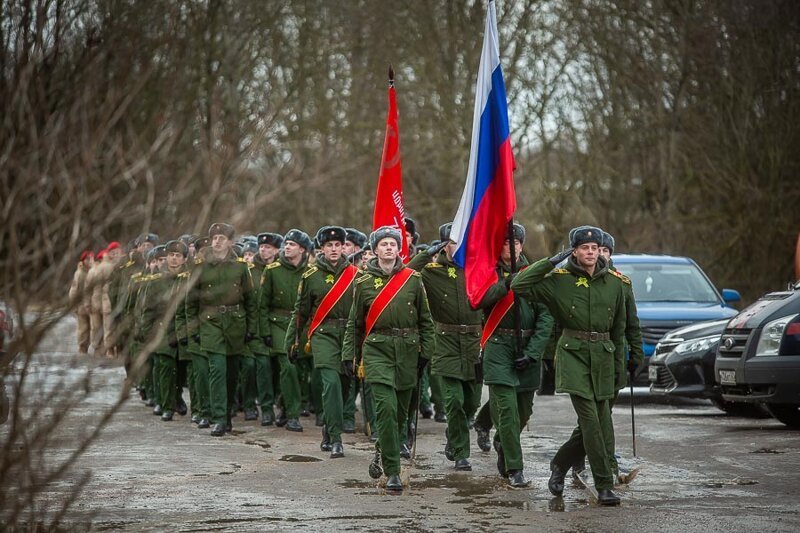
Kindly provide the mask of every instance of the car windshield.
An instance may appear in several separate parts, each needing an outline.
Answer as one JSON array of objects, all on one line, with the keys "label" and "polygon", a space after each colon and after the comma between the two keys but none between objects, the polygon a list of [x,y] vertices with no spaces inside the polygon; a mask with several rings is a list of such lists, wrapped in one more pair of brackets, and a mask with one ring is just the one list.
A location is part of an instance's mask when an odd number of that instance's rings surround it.
[{"label": "car windshield", "polygon": [[630,264],[615,264],[616,268],[631,279],[635,298],[637,302],[692,302],[715,303],[719,302],[719,298],[715,290],[698,268],[693,264],[628,263]]}]

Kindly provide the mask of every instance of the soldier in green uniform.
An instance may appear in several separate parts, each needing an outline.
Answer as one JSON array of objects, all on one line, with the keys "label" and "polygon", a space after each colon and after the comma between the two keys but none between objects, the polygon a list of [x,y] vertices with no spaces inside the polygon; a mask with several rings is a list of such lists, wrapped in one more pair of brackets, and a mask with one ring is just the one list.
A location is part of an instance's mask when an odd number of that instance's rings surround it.
[{"label": "soldier in green uniform", "polygon": [[379,477],[383,471],[388,478],[385,488],[390,491],[403,491],[400,477],[400,443],[404,435],[410,400],[418,378],[418,374],[427,364],[426,354],[433,353],[434,331],[426,296],[419,274],[406,268],[398,255],[402,237],[399,231],[392,227],[382,227],[371,233],[370,243],[377,256],[368,262],[367,273],[357,278],[354,300],[349,316],[342,354],[347,376],[354,375],[354,365],[359,367],[374,396],[378,438],[375,457],[370,467],[370,476]]},{"label": "soldier in green uniform", "polygon": [[301,343],[308,345],[313,355],[314,368],[321,381],[321,404],[323,419],[321,451],[331,451],[331,458],[344,457],[344,451],[341,436],[343,428],[343,409],[344,399],[349,392],[350,378],[343,374],[342,347],[344,331],[351,306],[353,293],[352,285],[358,270],[348,262],[342,253],[346,237],[346,229],[336,226],[324,226],[317,231],[316,240],[321,249],[313,266],[309,266],[302,276],[298,289],[298,296],[286,335],[287,352],[298,336],[298,328],[308,331],[307,338],[301,338]]},{"label": "soldier in green uniform", "polygon": [[480,338],[482,330],[482,312],[471,308],[467,296],[464,270],[454,263],[452,257],[456,245],[449,240],[452,223],[440,226],[440,236],[443,246],[429,250],[434,256],[421,254],[409,263],[409,267],[421,270],[422,278],[429,300],[432,315],[436,329],[436,345],[431,360],[431,376],[441,378],[447,422],[445,454],[448,460],[454,460],[456,470],[471,470],[469,429],[470,421],[480,405],[482,384],[480,380]]},{"label": "soldier in green uniform", "polygon": [[[615,238],[607,232],[603,232],[599,253],[607,261],[609,270],[618,273],[622,280],[625,297],[625,310],[626,316],[625,339],[629,356],[627,362],[623,356],[617,359],[615,369],[615,395],[608,408],[612,411],[620,390],[627,386],[629,373],[634,373],[644,360],[644,356],[641,333],[635,300],[630,279],[626,276],[619,274],[613,263],[611,256],[615,246]],[[585,468],[585,452],[581,430],[579,425],[573,432],[570,438],[561,448],[554,461],[561,465],[572,465],[573,476]],[[611,468],[617,480],[619,480],[619,468],[615,454],[613,452],[609,457]],[[613,424],[611,430],[613,436]]]},{"label": "soldier in green uniform", "polygon": [[[257,333],[248,344],[248,348],[240,358],[239,384],[245,421],[258,420],[258,411],[256,406],[257,394],[257,383],[255,350],[265,348]],[[258,254],[258,244],[256,239],[247,237],[243,239],[243,251],[242,256],[248,267],[254,288],[254,292],[257,300],[261,271],[254,262]],[[258,312],[258,306],[256,306],[256,315]],[[255,322],[258,327],[258,317]]]},{"label": "soldier in green uniform", "polygon": [[[259,338],[251,343],[251,350],[254,354],[255,359],[256,387],[256,394],[261,410],[261,426],[268,426],[273,425],[275,419],[274,408],[279,389],[280,368],[277,357],[271,356],[271,331],[261,331],[261,308],[259,304]],[[283,236],[273,233],[265,232],[257,235],[258,254],[253,261],[252,277],[257,290],[259,302],[261,297],[261,280],[265,267],[276,260],[283,242]]]},{"label": "soldier in green uniform", "polygon": [[207,355],[209,370],[209,402],[213,426],[211,436],[221,436],[232,430],[231,417],[238,378],[239,358],[246,352],[248,343],[254,338],[257,331],[256,297],[248,267],[241,258],[237,258],[232,250],[234,227],[224,223],[214,223],[209,230],[210,245],[200,253],[193,272],[193,284],[186,298],[187,323],[196,326],[196,331],[188,331],[191,335],[199,337],[198,341],[203,352]]},{"label": "soldier in green uniform", "polygon": [[[553,320],[545,305],[538,303],[532,304],[522,298],[513,299],[509,294],[508,287],[512,279],[511,264],[511,246],[506,239],[498,266],[498,282],[490,288],[484,296],[479,307],[484,310],[486,318],[482,340],[486,342],[483,347],[483,367],[484,381],[489,387],[489,401],[480,409],[474,425],[480,441],[483,435],[488,445],[488,433],[493,424],[497,429],[493,443],[498,454],[498,471],[514,489],[529,486],[524,476],[520,432],[526,425],[532,413],[534,394],[539,385],[541,358],[552,328]],[[514,249],[518,268],[526,268],[527,262],[521,253],[525,237],[525,228],[519,224],[514,224]],[[517,352],[514,305],[518,305],[521,347]]]},{"label": "soldier in green uniform", "polygon": [[[358,267],[360,262],[360,256],[354,254],[360,254],[367,241],[367,236],[362,232],[354,228],[345,228],[347,235],[345,243],[343,247],[343,254],[345,258],[353,257],[352,263]],[[355,427],[356,397],[358,393],[358,388],[355,380],[350,380],[348,391],[343,408],[343,422],[342,431],[345,433],[355,433]],[[365,401],[362,397],[362,402]]]},{"label": "soldier in green uniform", "polygon": [[[585,225],[570,232],[570,249],[549,259],[541,259],[515,277],[510,286],[520,297],[546,304],[555,318],[564,327],[558,343],[555,361],[557,391],[568,393],[577,415],[598,495],[599,503],[603,505],[619,505],[620,499],[613,492],[613,478],[609,457],[614,452],[613,431],[609,404],[614,398],[616,362],[624,350],[625,298],[622,279],[609,270],[606,260],[598,255],[603,230]],[[563,491],[564,474],[572,464],[560,464],[554,459],[551,463],[551,477],[547,486],[553,494],[560,495]],[[565,269],[553,267],[568,258]]]},{"label": "soldier in green uniform", "polygon": [[[186,325],[188,339],[186,351],[191,358],[190,393],[191,398],[192,422],[197,424],[199,429],[206,429],[210,427],[211,412],[210,408],[209,373],[209,361],[206,353],[201,346],[199,333],[197,334],[200,316],[194,316],[190,319],[187,314]],[[202,252],[209,244],[209,237],[198,237],[193,243],[194,257],[188,269],[192,283],[194,279],[194,269],[197,264],[202,264]],[[184,304],[184,312],[186,312],[186,298]],[[187,289],[186,296],[189,294]]]},{"label": "soldier in green uniform", "polygon": [[312,248],[311,239],[306,233],[293,228],[284,237],[283,250],[276,261],[267,265],[262,274],[259,301],[259,308],[260,333],[271,350],[271,356],[278,358],[280,369],[280,385],[284,406],[283,417],[278,418],[276,425],[281,426],[285,425],[288,431],[303,431],[299,418],[301,407],[300,386],[296,367],[288,357],[286,336],[292,311],[296,302],[298,285],[308,263],[308,255]]}]

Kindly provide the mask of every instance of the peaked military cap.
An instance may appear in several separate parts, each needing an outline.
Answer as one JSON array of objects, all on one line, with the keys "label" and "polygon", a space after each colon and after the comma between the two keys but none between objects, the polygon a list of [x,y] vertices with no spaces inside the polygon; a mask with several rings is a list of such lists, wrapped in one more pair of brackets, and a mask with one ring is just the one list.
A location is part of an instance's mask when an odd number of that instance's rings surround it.
[{"label": "peaked military cap", "polygon": [[599,246],[608,248],[611,253],[613,253],[615,246],[615,239],[610,233],[603,231],[602,240]]},{"label": "peaked military cap", "polygon": [[569,234],[570,246],[574,248],[586,243],[593,242],[600,246],[602,242],[603,231],[597,227],[591,226],[580,226],[571,230]]},{"label": "peaked military cap", "polygon": [[377,249],[377,244],[382,240],[386,238],[391,238],[395,239],[398,245],[398,248],[402,248],[402,236],[400,232],[396,227],[390,226],[382,226],[371,233],[370,238],[369,236],[370,245],[373,251]]},{"label": "peaked military cap", "polygon": [[440,242],[442,242],[450,240],[450,235],[452,227],[452,223],[447,223],[440,226],[439,230],[439,234]]},{"label": "peaked military cap", "polygon": [[264,232],[266,233],[260,233],[257,237],[257,241],[259,246],[265,244],[273,246],[276,248],[280,248],[283,244],[283,236],[275,233]]},{"label": "peaked military cap", "polygon": [[367,239],[366,235],[360,231],[354,228],[346,228],[346,240],[361,248],[365,246]]},{"label": "peaked military cap", "polygon": [[344,244],[347,238],[347,233],[344,228],[337,226],[323,226],[318,231],[315,238],[316,241],[320,247],[327,242],[338,241]]},{"label": "peaked military cap", "polygon": [[208,236],[213,237],[214,235],[221,234],[229,239],[233,239],[235,233],[235,229],[232,225],[225,223],[215,223],[210,226],[208,232]]},{"label": "peaked military cap", "polygon": [[172,253],[179,253],[187,258],[189,250],[187,245],[181,240],[171,240],[166,243],[165,248],[167,254]]},{"label": "peaked military cap", "polygon": [[291,229],[284,237],[284,241],[290,241],[294,242],[306,250],[310,252],[313,248],[313,244],[308,234],[298,229]]}]

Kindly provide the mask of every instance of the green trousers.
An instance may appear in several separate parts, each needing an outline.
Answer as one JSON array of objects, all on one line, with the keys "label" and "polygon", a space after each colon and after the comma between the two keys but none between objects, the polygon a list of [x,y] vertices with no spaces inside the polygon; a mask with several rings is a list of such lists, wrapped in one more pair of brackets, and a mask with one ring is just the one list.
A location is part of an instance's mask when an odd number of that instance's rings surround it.
[{"label": "green trousers", "polygon": [[280,368],[278,358],[267,355],[255,354],[255,361],[256,387],[256,395],[263,414],[268,409],[272,409],[280,390]]},{"label": "green trousers", "polygon": [[430,389],[430,381],[429,368],[430,367],[426,366],[422,374],[421,378],[420,391],[419,408],[432,408]]},{"label": "green trousers", "polygon": [[203,355],[193,354],[192,366],[193,370],[196,396],[192,398],[192,411],[200,416],[201,419],[211,420],[209,380],[209,360],[207,355]]},{"label": "green trousers", "polygon": [[[575,395],[570,395],[572,403],[578,417],[578,427],[555,455],[553,462],[565,471],[575,464],[582,460],[585,451],[588,458],[597,490],[613,489],[613,476],[610,458],[614,452],[613,423],[611,419],[610,400],[599,401],[586,399]],[[578,442],[582,442],[583,450],[579,446]]]},{"label": "green trousers", "polygon": [[347,394],[343,408],[343,422],[349,422],[354,425],[355,423],[356,397],[358,394],[357,382],[354,380],[348,380]]},{"label": "green trousers", "polygon": [[[520,439],[521,432],[526,425],[532,413],[533,399],[535,391],[518,391],[513,387],[501,385],[489,385],[489,409],[484,405],[476,418],[476,425],[481,420],[481,426],[488,429],[492,424],[497,428],[494,439],[500,442],[504,453],[506,471],[510,472],[523,469],[523,460]],[[490,412],[488,428],[484,424],[486,411]]]},{"label": "green trousers", "polygon": [[321,375],[319,371],[312,363],[312,368],[309,383],[309,401],[304,404],[308,409],[313,411],[321,416],[324,414],[323,389],[323,385]]},{"label": "green trousers", "polygon": [[242,397],[242,406],[245,411],[256,411],[256,406],[255,404],[257,395],[256,374],[256,360],[255,356],[249,355],[239,357],[239,385]]},{"label": "green trousers", "polygon": [[195,405],[195,399],[197,395],[197,391],[195,385],[195,370],[192,360],[186,360],[186,383],[189,393],[190,416],[199,415],[199,411],[196,410]]},{"label": "green trousers", "polygon": [[447,417],[447,432],[450,445],[453,451],[455,460],[464,459],[470,457],[470,445],[469,420],[475,413],[480,405],[481,392],[482,384],[471,381],[464,381],[454,378],[441,376],[441,380],[444,398],[444,405]]},{"label": "green trousers", "polygon": [[386,476],[399,475],[400,471],[400,443],[405,431],[405,425],[408,414],[409,403],[414,389],[399,391],[388,385],[376,383],[371,383],[370,388],[374,398],[378,440],[377,444],[382,454],[383,468]]},{"label": "green trousers", "polygon": [[208,357],[209,371],[209,393],[211,417],[210,421],[214,424],[229,424],[231,420],[231,412],[235,405],[235,396],[238,379],[239,360],[241,356],[210,353]]},{"label": "green trousers", "polygon": [[316,371],[320,377],[322,384],[322,395],[321,403],[323,407],[323,419],[330,437],[331,443],[337,442],[341,442],[341,438],[343,421],[343,413],[344,399],[349,392],[349,388],[350,380],[336,370],[328,368],[317,368]]},{"label": "green trousers", "polygon": [[[525,428],[532,414],[535,394],[536,390],[528,390],[522,391],[516,390],[517,400],[517,404],[520,421],[520,431]],[[490,401],[487,401],[479,410],[475,418],[475,425],[484,429],[489,432],[495,424],[492,419],[491,408]],[[498,439],[497,434],[495,434],[495,440]],[[491,393],[491,385],[490,387],[490,395]]]},{"label": "green trousers", "polygon": [[177,400],[177,374],[178,370],[176,357],[170,355],[156,354],[155,356],[158,381],[159,397],[161,401],[162,411],[175,411]]},{"label": "green trousers", "polygon": [[300,391],[300,386],[298,376],[298,371],[295,365],[290,362],[286,354],[278,354],[280,369],[280,385],[285,411],[285,416],[289,419],[295,419],[299,417],[301,400]]},{"label": "green trousers", "polygon": [[140,382],[145,391],[148,399],[152,399],[156,405],[160,405],[159,391],[157,385],[158,381],[156,359],[155,354],[148,354],[146,360],[143,370],[143,375]]},{"label": "green trousers", "polygon": [[[442,412],[446,412],[444,399],[444,395],[442,382],[442,378],[434,375],[430,375],[430,368],[429,366],[424,370],[423,378],[427,377],[430,387],[430,400],[434,407],[434,409],[437,413]],[[423,386],[426,384],[423,380]]]},{"label": "green trousers", "polygon": [[[559,465],[563,465],[567,468],[582,464],[586,455],[582,432],[579,424],[573,431],[570,437],[562,446],[559,451],[560,456],[556,456]],[[612,417],[609,430],[612,437],[611,452],[609,456],[609,461],[613,476],[619,473],[619,469],[615,454],[615,441],[613,423]],[[618,395],[618,391],[609,405],[609,414],[613,414],[613,406],[616,402]]]}]

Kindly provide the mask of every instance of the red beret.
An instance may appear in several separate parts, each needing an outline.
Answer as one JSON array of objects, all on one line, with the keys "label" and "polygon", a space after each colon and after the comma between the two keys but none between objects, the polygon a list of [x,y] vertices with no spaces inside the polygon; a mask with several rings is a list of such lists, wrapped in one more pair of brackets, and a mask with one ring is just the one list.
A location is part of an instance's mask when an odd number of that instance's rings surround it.
[{"label": "red beret", "polygon": [[93,258],[94,256],[93,252],[89,250],[85,250],[85,251],[81,253],[79,261],[82,262],[90,258]]},{"label": "red beret", "polygon": [[106,250],[100,250],[95,257],[97,261],[102,260],[106,253]]},{"label": "red beret", "polygon": [[109,252],[115,249],[120,249],[121,247],[120,243],[116,241],[112,241],[107,247],[105,252]]}]

